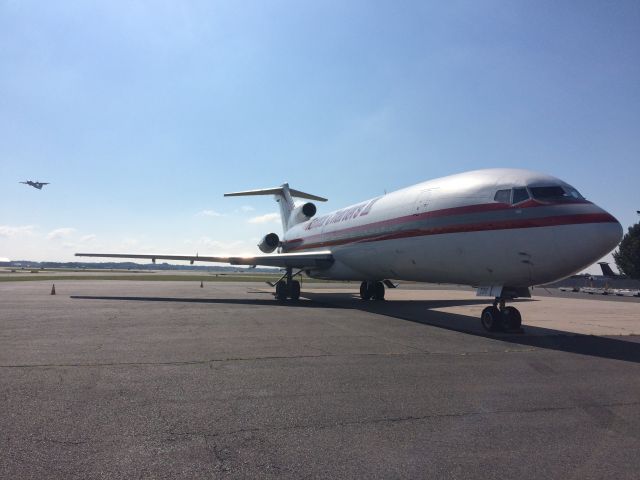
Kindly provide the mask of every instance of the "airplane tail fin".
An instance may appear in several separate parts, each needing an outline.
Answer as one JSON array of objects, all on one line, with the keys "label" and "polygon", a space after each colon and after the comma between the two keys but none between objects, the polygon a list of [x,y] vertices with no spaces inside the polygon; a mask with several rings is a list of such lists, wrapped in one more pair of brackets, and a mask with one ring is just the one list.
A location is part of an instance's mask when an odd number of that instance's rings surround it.
[{"label": "airplane tail fin", "polygon": [[614,278],[617,276],[612,270],[608,263],[606,262],[600,262],[597,264],[599,264],[603,273],[604,277]]},{"label": "airplane tail fin", "polygon": [[288,230],[292,221],[292,213],[296,207],[293,198],[299,198],[319,201],[324,202],[328,200],[322,197],[296,190],[289,187],[288,183],[284,183],[281,187],[234,192],[224,194],[225,197],[238,196],[247,196],[274,195],[275,199],[279,204],[281,219],[284,231]]}]

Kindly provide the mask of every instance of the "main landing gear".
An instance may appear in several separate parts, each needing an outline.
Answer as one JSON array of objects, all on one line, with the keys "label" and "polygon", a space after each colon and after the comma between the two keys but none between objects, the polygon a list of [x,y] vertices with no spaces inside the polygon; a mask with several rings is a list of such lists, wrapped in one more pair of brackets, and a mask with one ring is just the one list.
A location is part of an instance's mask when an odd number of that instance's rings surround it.
[{"label": "main landing gear", "polygon": [[296,301],[299,300],[300,296],[301,286],[299,281],[293,279],[292,268],[290,267],[286,269],[286,275],[276,283],[275,299],[279,301],[285,301],[289,299]]},{"label": "main landing gear", "polygon": [[371,299],[376,300],[384,300],[385,294],[385,287],[383,281],[375,281],[371,282],[363,281],[360,287],[360,295],[363,300],[367,300]]},{"label": "main landing gear", "polygon": [[505,298],[496,298],[492,306],[487,307],[482,311],[481,318],[482,327],[489,331],[522,332],[521,325],[522,321],[520,312],[515,307],[509,306],[505,306]]}]

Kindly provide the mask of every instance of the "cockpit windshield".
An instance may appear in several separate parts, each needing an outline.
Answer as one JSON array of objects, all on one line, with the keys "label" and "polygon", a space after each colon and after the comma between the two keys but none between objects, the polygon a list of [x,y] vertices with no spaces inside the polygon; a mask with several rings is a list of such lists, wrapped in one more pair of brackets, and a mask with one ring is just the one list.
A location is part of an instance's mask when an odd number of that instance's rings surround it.
[{"label": "cockpit windshield", "polygon": [[530,187],[529,189],[534,199],[545,202],[554,201],[572,200],[579,199],[584,199],[577,190],[567,186],[561,186],[557,185],[555,186],[550,186]]},{"label": "cockpit windshield", "polygon": [[518,188],[499,190],[495,193],[494,200],[497,202],[509,204],[517,204],[529,199],[529,193],[525,187]]},{"label": "cockpit windshield", "polygon": [[494,201],[512,205],[516,205],[532,198],[541,202],[550,202],[580,200],[584,200],[584,197],[574,188],[567,185],[549,185],[551,186],[523,187],[519,187],[508,189],[498,190],[495,194]]}]

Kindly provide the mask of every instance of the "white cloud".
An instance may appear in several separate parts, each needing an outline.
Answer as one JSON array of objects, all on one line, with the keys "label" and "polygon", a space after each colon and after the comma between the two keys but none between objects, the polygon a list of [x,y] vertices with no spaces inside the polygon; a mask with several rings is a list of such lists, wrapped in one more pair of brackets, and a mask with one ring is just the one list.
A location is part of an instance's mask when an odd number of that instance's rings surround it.
[{"label": "white cloud", "polygon": [[68,237],[76,231],[76,228],[65,227],[63,228],[59,228],[52,231],[47,234],[46,237],[49,240],[64,238]]},{"label": "white cloud", "polygon": [[218,217],[222,216],[224,215],[220,213],[210,209],[199,211],[197,215],[199,216]]},{"label": "white cloud", "polygon": [[15,237],[20,236],[32,235],[33,233],[34,226],[16,226],[0,225],[0,237],[11,238]]},{"label": "white cloud", "polygon": [[237,249],[239,247],[244,246],[244,241],[237,240],[235,241],[220,241],[212,239],[208,237],[201,237],[194,241],[190,240],[185,240],[185,243],[196,247],[215,248],[215,249],[228,251]]},{"label": "white cloud", "polygon": [[264,215],[253,217],[248,220],[249,223],[257,224],[272,223],[278,223],[280,220],[280,214],[276,213],[270,213]]},{"label": "white cloud", "polygon": [[255,208],[251,206],[247,205],[240,207],[240,210],[244,212],[250,212],[255,210]]},{"label": "white cloud", "polygon": [[93,242],[98,237],[94,234],[87,234],[89,235],[85,235],[80,238],[80,242],[83,243]]},{"label": "white cloud", "polygon": [[197,252],[202,255],[213,255],[217,256],[236,255],[248,255],[255,254],[255,244],[248,243],[244,240],[229,240],[225,241],[215,240],[209,237],[204,236],[195,240],[189,239],[184,239],[184,244],[189,246],[193,253]]},{"label": "white cloud", "polygon": [[130,237],[126,237],[128,238],[124,238],[120,244],[121,246],[126,248],[135,247],[139,246],[140,242],[138,239]]}]

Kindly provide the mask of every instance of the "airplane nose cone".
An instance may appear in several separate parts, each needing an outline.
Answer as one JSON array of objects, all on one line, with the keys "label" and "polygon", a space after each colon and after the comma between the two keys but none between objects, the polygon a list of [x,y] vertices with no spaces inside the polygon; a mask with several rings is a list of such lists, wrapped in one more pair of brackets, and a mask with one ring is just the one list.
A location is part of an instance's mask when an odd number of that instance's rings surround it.
[{"label": "airplane nose cone", "polygon": [[544,268],[538,265],[540,279],[536,277],[537,283],[543,283],[558,279],[580,271],[589,266],[613,250],[619,243],[623,235],[623,229],[619,222],[607,212],[596,206],[592,205],[588,214],[588,222],[566,225],[557,231],[556,244],[556,254],[555,258],[548,257],[547,260],[552,260]]},{"label": "airplane nose cone", "polygon": [[603,256],[612,250],[619,244],[623,236],[623,229],[621,225],[614,217],[609,214],[612,221],[599,224],[597,228],[598,235],[595,239],[594,245]]}]

